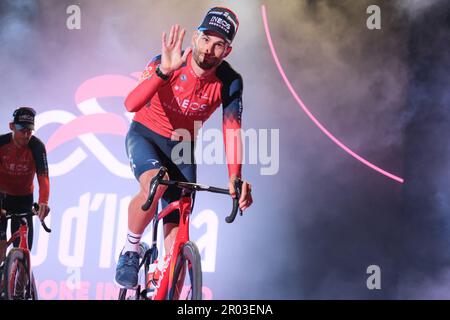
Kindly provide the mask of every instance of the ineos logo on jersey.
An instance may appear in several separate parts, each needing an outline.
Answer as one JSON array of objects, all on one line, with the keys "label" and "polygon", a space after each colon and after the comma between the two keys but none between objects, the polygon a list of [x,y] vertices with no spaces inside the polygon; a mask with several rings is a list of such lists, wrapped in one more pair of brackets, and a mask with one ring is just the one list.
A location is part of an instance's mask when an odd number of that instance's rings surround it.
[{"label": "ineos logo on jersey", "polygon": [[1,159],[0,165],[9,175],[14,176],[21,176],[30,174],[32,165],[27,157],[22,156],[22,157],[18,159],[10,156],[3,156]]},{"label": "ineos logo on jersey", "polygon": [[184,110],[196,111],[203,112],[207,110],[209,106],[208,104],[204,104],[196,102],[191,102],[190,99],[184,99],[182,100],[178,97],[174,97],[175,100],[180,108]]},{"label": "ineos logo on jersey", "polygon": [[28,175],[30,171],[30,167],[28,165],[24,164],[20,164],[10,163],[7,167],[9,171],[9,174],[18,176],[19,175]]},{"label": "ineos logo on jersey", "polygon": [[203,104],[201,104],[193,102],[193,104],[192,102],[189,109],[192,111],[199,111],[201,112],[206,110],[208,106],[209,105]]}]

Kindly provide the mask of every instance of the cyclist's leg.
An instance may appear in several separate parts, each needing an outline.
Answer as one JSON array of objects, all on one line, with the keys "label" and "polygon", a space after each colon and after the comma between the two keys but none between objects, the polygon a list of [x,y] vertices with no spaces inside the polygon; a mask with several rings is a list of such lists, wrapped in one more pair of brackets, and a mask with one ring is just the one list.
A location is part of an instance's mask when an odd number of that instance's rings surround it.
[{"label": "cyclist's leg", "polygon": [[[7,195],[4,201],[5,210],[8,212],[28,212],[31,210],[33,202],[33,196],[31,193],[30,195],[20,196],[15,196]],[[33,221],[32,217],[27,217],[28,233],[28,247],[30,251],[33,243]],[[19,218],[12,217],[11,222],[11,235],[18,230],[21,224]],[[19,237],[13,243],[14,247],[18,247],[20,242]]]},{"label": "cyclist's leg", "polygon": [[7,250],[6,244],[7,236],[6,238],[7,225],[7,221],[5,218],[1,218],[0,216],[0,264],[3,262],[6,256],[6,248]]},{"label": "cyclist's leg", "polygon": [[[3,262],[6,256],[6,246],[7,234],[6,236],[7,230],[7,220],[0,213],[0,264]],[[0,193],[0,210],[4,210],[3,203],[3,197],[6,196],[2,193]]]},{"label": "cyclist's leg", "polygon": [[159,187],[154,200],[151,206],[147,212],[143,212],[141,207],[148,197],[150,181],[158,173],[161,163],[157,144],[153,140],[150,131],[139,123],[133,122],[127,135],[126,140],[126,148],[132,170],[136,178],[139,182],[139,192],[134,196],[130,202],[128,210],[128,230],[124,248],[119,258],[116,270],[115,281],[120,285],[127,288],[132,288],[136,286],[138,280],[139,252],[139,244],[142,234],[154,215],[159,199],[164,192],[165,186]]},{"label": "cyclist's leg", "polygon": [[145,214],[140,207],[145,203],[149,193],[149,188],[151,180],[158,172],[162,165],[161,160],[161,152],[158,147],[157,143],[149,130],[139,123],[133,122],[127,135],[126,144],[127,154],[130,160],[130,165],[135,176],[139,183],[139,191],[130,202],[129,207],[128,226],[133,233],[142,234],[154,215],[159,199],[165,191],[166,186],[160,186],[153,202],[149,210]]},{"label": "cyclist's leg", "polygon": [[[171,175],[170,179],[195,183],[196,181],[196,166],[194,156],[194,144],[191,142],[183,142],[187,145],[181,150],[191,150],[191,155],[189,163],[174,164],[171,160],[167,165],[168,169]],[[178,230],[179,218],[180,218],[178,210],[176,210],[163,219],[164,231],[165,238],[164,241],[165,252],[167,253],[170,249],[175,239]],[[165,207],[170,204],[170,203],[179,199],[181,195],[181,191],[179,188],[169,187],[162,197],[162,206]],[[178,142],[173,142],[172,149],[176,143]]]}]

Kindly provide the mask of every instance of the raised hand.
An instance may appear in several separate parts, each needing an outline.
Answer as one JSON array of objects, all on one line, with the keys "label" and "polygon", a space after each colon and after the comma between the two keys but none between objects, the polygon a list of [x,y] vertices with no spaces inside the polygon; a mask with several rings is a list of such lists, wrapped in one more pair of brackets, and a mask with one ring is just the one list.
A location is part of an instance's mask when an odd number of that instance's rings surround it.
[{"label": "raised hand", "polygon": [[186,60],[189,53],[191,49],[189,48],[186,49],[183,55],[181,55],[182,45],[186,31],[186,30],[181,28],[178,24],[171,26],[169,34],[168,39],[166,39],[167,34],[163,31],[162,38],[162,53],[160,69],[163,74],[169,75],[181,67],[181,66]]}]

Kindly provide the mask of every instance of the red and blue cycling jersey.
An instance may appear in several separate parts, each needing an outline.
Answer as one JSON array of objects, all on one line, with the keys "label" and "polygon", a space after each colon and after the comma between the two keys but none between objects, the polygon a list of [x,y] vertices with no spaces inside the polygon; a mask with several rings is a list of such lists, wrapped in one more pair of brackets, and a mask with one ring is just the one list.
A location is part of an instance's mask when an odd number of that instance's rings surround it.
[{"label": "red and blue cycling jersey", "polygon": [[45,145],[36,137],[32,135],[27,147],[18,147],[14,142],[11,133],[0,136],[0,191],[12,196],[23,196],[33,194],[34,187],[33,182],[36,173],[39,185],[39,203],[48,203],[49,197],[49,185],[48,166]]},{"label": "red and blue cycling jersey", "polygon": [[243,79],[225,60],[218,66],[215,73],[200,77],[196,75],[191,65],[192,52],[190,53],[185,63],[171,75],[169,80],[165,81],[156,75],[155,71],[160,62],[161,56],[154,57],[146,67],[137,86],[130,93],[124,102],[128,112],[136,112],[133,120],[142,124],[151,130],[167,138],[179,137],[177,130],[183,129],[188,131],[194,141],[197,135],[195,124],[197,122],[204,123],[221,104],[223,111],[223,127],[226,157],[230,176],[241,177],[241,165],[242,143],[239,131],[241,127]]}]

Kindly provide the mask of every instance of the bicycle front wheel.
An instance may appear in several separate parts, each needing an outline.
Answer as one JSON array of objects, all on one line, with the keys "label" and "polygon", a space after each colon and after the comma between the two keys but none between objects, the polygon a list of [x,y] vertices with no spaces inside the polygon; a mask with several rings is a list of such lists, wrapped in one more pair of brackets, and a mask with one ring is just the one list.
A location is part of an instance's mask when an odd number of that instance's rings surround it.
[{"label": "bicycle front wheel", "polygon": [[[135,289],[130,289],[120,288],[118,298],[118,300],[143,300],[144,298],[139,286]],[[133,292],[133,295],[130,295],[129,292]]]},{"label": "bicycle front wheel", "polygon": [[35,274],[31,273],[31,285],[30,283],[31,289],[30,296],[31,300],[38,300],[38,292],[36,286],[34,275]]},{"label": "bicycle front wheel", "polygon": [[168,293],[167,300],[202,300],[202,280],[201,259],[198,248],[193,242],[190,241],[185,243],[181,249],[176,262],[173,275],[173,280]]},{"label": "bicycle front wheel", "polygon": [[24,254],[22,250],[14,248],[9,253],[5,261],[4,286],[4,298],[8,300],[21,300],[34,299],[32,292],[30,292],[30,280]]}]

